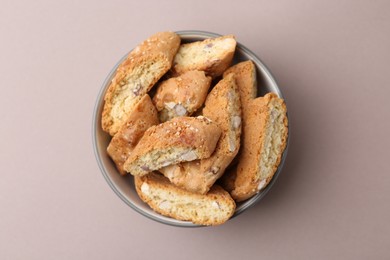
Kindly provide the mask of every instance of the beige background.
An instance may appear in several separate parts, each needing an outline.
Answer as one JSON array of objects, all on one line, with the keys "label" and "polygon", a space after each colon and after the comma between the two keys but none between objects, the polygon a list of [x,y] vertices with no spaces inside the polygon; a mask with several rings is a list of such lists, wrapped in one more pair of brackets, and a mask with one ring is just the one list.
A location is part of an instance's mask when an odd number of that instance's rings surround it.
[{"label": "beige background", "polygon": [[[390,1],[223,1],[108,1],[102,4],[95,1],[4,1],[0,2],[0,69],[1,73],[0,116],[1,120],[0,237],[0,259],[276,259],[390,259],[390,173],[389,160],[390,73],[389,69],[390,51]],[[145,218],[125,205],[108,186],[99,170],[93,154],[91,132],[93,106],[103,80],[118,59],[143,39],[159,30],[199,29],[223,34],[232,33],[245,45],[253,50],[269,67],[278,81],[288,103],[291,123],[291,140],[289,153],[284,170],[270,193],[258,204],[240,216],[219,227],[189,229],[166,226]]]}]

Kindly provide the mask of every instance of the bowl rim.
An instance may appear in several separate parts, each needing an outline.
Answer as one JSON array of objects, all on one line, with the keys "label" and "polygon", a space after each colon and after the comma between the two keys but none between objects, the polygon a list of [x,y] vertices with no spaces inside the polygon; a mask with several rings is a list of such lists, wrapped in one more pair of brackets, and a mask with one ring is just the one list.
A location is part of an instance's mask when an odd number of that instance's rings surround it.
[{"label": "bowl rim", "polygon": [[[120,64],[124,61],[130,51],[120,59],[110,71],[106,77],[98,93],[93,110],[92,127],[92,138],[95,157],[101,172],[106,181],[119,198],[134,210],[144,216],[155,221],[165,224],[178,227],[206,227],[203,225],[195,224],[189,221],[182,221],[160,215],[153,215],[141,209],[134,203],[126,198],[117,188],[108,175],[107,171],[100,157],[100,152],[98,146],[97,130],[96,126],[99,121],[100,116],[98,112],[100,104],[104,101],[103,97],[109,82]],[[237,207],[232,217],[228,221],[236,217],[259,202],[269,191],[275,183],[283,168],[287,156],[290,140],[291,131],[290,128],[290,120],[287,109],[287,117],[289,121],[288,126],[288,133],[285,150],[284,151],[278,168],[268,185],[260,192],[251,197],[251,198],[240,203],[239,207]],[[237,46],[244,52],[254,61],[255,65],[260,67],[262,71],[266,74],[267,78],[275,90],[278,97],[283,98],[287,107],[287,103],[283,96],[281,91],[274,77],[266,65],[257,55],[242,44],[237,41]],[[220,37],[221,35],[216,33],[198,30],[183,30],[179,31],[175,31],[183,40],[193,37],[200,37],[209,38]]]}]

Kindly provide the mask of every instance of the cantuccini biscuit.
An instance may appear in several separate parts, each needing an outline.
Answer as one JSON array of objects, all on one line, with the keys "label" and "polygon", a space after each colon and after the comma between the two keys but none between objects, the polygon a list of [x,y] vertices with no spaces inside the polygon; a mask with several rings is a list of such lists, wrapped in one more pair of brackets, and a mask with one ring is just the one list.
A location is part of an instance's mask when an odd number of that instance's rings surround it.
[{"label": "cantuccini biscuit", "polygon": [[113,136],[125,122],[130,112],[140,100],[151,88],[171,67],[173,58],[179,48],[180,42],[180,37],[172,32],[163,32],[153,35],[142,43],[131,52],[123,63],[119,66],[113,79],[105,95],[104,100],[105,101],[102,114],[102,129]]},{"label": "cantuccini biscuit", "polygon": [[210,76],[214,78],[220,76],[231,64],[234,54],[236,45],[236,41],[234,35],[228,35],[220,37],[207,39],[203,41],[199,41],[195,42],[182,44],[175,56],[172,71],[175,76],[191,70],[198,70],[205,71],[206,75]]},{"label": "cantuccini biscuit", "polygon": [[150,97],[147,94],[142,97],[140,101],[134,108],[131,112],[125,123],[114,136],[111,141],[107,149],[108,154],[114,162],[118,170],[122,175],[126,174],[123,168],[123,165],[143,135],[146,130],[151,126],[159,124],[158,116],[157,115],[157,111],[152,102]]},{"label": "cantuccini biscuit", "polygon": [[[242,117],[245,118],[248,110],[248,106],[252,100],[256,98],[257,94],[257,88],[256,69],[254,64],[252,60],[248,60],[236,64],[225,71],[223,75],[225,77],[232,73],[235,75],[236,82],[240,93],[240,97],[242,109]],[[236,175],[236,170],[231,168],[234,168],[238,162],[238,155],[233,161],[222,177],[219,182],[227,191],[231,192],[234,186],[235,179]],[[241,134],[241,139],[242,141],[246,133],[245,127],[243,127]]]},{"label": "cantuccini biscuit", "polygon": [[271,180],[279,165],[284,150],[286,146],[288,133],[288,123],[286,106],[283,100],[273,93],[269,93],[262,97],[257,98],[251,101],[248,107],[248,112],[243,121],[243,129],[245,129],[245,135],[242,141],[242,146],[237,167],[235,171],[236,176],[234,184],[234,188],[231,192],[232,197],[237,201],[241,201],[249,198],[264,188]]},{"label": "cantuccini biscuit", "polygon": [[196,224],[205,225],[217,225],[222,224],[228,220],[234,213],[236,205],[234,201],[229,194],[219,186],[214,185],[206,195],[196,194],[179,188],[174,185],[165,177],[157,173],[153,172],[141,177],[135,176],[135,184],[136,190],[140,198],[146,203],[155,211],[166,216],[185,221],[190,221]]},{"label": "cantuccini biscuit", "polygon": [[202,106],[206,98],[211,82],[211,77],[207,77],[203,71],[188,71],[181,75],[164,81],[158,86],[157,91],[153,99],[154,104],[159,112],[159,117],[162,123],[175,117],[182,116],[187,116],[191,115]]},{"label": "cantuccini biscuit", "polygon": [[164,123],[149,128],[145,133],[127,160],[124,165],[124,169],[133,175],[144,175],[149,172],[154,171],[166,166],[177,163],[210,157],[214,150],[221,134],[221,130],[216,123],[205,117],[178,117]]}]

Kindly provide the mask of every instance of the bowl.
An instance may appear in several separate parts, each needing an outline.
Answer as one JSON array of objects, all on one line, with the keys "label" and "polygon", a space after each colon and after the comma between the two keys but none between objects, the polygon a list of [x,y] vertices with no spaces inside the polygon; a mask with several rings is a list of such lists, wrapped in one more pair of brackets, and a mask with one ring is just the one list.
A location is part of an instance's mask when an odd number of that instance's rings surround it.
[{"label": "bowl", "polygon": [[[101,171],[108,184],[117,195],[121,199],[134,210],[151,219],[165,224],[182,227],[196,227],[200,226],[188,221],[182,221],[163,216],[155,212],[139,198],[135,189],[132,175],[125,176],[121,176],[116,169],[114,164],[109,157],[106,150],[111,138],[108,134],[103,131],[101,127],[101,116],[104,103],[104,95],[115,73],[116,69],[119,65],[127,56],[127,53],[113,68],[106,78],[100,91],[97,98],[93,113],[93,122],[92,131],[94,152]],[[274,78],[263,62],[251,51],[243,45],[238,42],[233,62],[233,64],[250,59],[255,63],[257,72],[258,96],[262,96],[269,92],[275,92],[279,97],[283,98],[282,94]],[[271,181],[266,188],[248,200],[238,203],[234,214],[232,218],[236,217],[249,208],[253,206],[263,198],[272,187],[282,170],[287,153],[289,144],[287,144],[279,166]],[[202,40],[222,36],[215,33],[190,30],[192,31],[180,31],[176,32],[181,38],[183,42],[189,42]]]}]

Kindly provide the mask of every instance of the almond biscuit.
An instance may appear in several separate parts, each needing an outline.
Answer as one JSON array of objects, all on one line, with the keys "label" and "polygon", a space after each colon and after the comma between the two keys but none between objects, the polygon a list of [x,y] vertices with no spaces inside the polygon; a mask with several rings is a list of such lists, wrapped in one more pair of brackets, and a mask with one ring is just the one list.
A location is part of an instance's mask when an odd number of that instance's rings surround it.
[{"label": "almond biscuit", "polygon": [[170,183],[168,179],[161,175],[156,173],[150,173],[141,177],[135,176],[135,184],[136,190],[140,198],[146,203],[155,211],[160,214],[180,220],[193,222],[194,224],[207,225],[219,225],[225,222],[234,214],[236,206],[234,201],[229,194],[219,186],[214,185],[206,195],[197,194],[183,190]]},{"label": "almond biscuit", "polygon": [[234,35],[227,35],[216,38],[212,38],[200,41],[182,44],[179,49],[174,59],[174,64],[172,69],[173,75],[179,75],[187,71],[194,70],[198,70],[205,71],[206,75],[215,78],[223,74],[223,73],[231,64],[234,54],[236,46],[236,41]]},{"label": "almond biscuit", "polygon": [[171,67],[173,58],[179,48],[180,42],[180,37],[172,32],[163,32],[153,35],[142,43],[131,52],[123,63],[119,66],[113,79],[105,95],[104,100],[105,101],[102,114],[102,129],[113,136],[125,122],[131,111],[140,100],[152,87]]},{"label": "almond biscuit", "polygon": [[142,97],[140,101],[134,108],[131,112],[126,122],[119,130],[114,136],[111,140],[109,145],[107,149],[108,154],[114,162],[120,174],[125,175],[126,173],[123,168],[123,165],[147,129],[152,126],[159,124],[158,116],[157,115],[157,111],[152,102],[150,97],[147,94]]},{"label": "almond biscuit", "polygon": [[143,175],[169,165],[177,163],[210,157],[214,150],[221,134],[221,130],[216,123],[205,117],[178,117],[171,120],[148,129],[124,164],[124,169],[133,175]]},{"label": "almond biscuit", "polygon": [[158,86],[157,91],[153,99],[154,104],[159,112],[159,117],[162,123],[175,117],[182,116],[189,116],[202,106],[206,98],[211,82],[211,77],[207,77],[203,71],[188,71],[181,75],[164,81]]},{"label": "almond biscuit", "polygon": [[234,188],[231,193],[232,197],[237,201],[242,201],[251,197],[267,186],[279,166],[283,152],[286,146],[288,134],[288,123],[286,106],[283,100],[273,93],[269,93],[262,97],[257,98],[251,101],[248,107],[248,112],[243,121],[243,129],[245,129],[245,136],[243,137],[242,146],[237,167],[235,172],[236,176],[234,184]]}]

